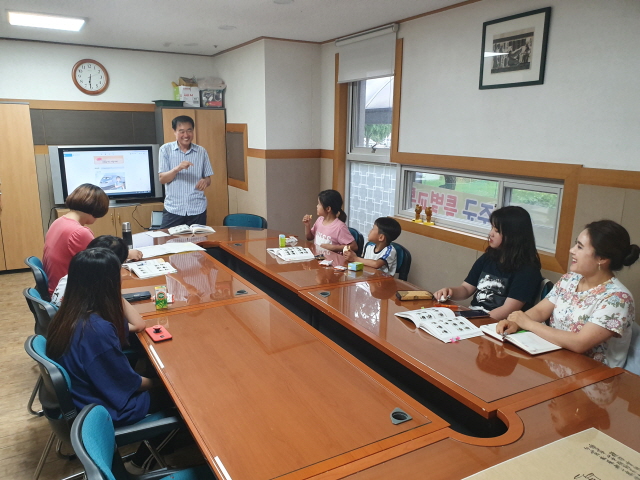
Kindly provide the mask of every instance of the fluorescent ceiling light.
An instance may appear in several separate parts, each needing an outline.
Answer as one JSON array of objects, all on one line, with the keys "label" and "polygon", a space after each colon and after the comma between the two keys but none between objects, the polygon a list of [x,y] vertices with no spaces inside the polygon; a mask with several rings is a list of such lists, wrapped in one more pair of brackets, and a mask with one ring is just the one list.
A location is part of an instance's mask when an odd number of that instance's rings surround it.
[{"label": "fluorescent ceiling light", "polygon": [[489,52],[484,52],[484,57],[491,57],[496,56],[507,55],[507,53]]},{"label": "fluorescent ceiling light", "polygon": [[10,11],[8,14],[9,23],[12,25],[54,29],[72,31],[79,31],[85,23],[84,19],[65,17],[59,16],[38,14],[19,12],[14,12]]}]

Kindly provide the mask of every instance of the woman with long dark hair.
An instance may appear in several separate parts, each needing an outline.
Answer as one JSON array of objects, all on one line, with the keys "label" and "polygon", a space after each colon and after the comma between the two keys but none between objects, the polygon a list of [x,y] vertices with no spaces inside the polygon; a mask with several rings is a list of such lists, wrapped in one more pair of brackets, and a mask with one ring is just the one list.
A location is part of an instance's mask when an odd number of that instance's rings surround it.
[{"label": "woman with long dark hair", "polygon": [[[561,278],[544,300],[526,312],[518,311],[511,314],[507,319],[498,323],[497,332],[503,334],[513,333],[521,328],[528,330],[553,343],[571,351],[582,353],[610,366],[624,366],[629,348],[631,337],[631,327],[635,319],[634,299],[628,289],[615,277],[613,273],[636,262],[640,254],[640,246],[631,243],[629,234],[625,228],[609,219],[589,223],[578,237],[571,251],[570,271]],[[543,324],[550,317],[550,326]]]},{"label": "woman with long dark hair", "polygon": [[125,327],[123,304],[121,297],[121,263],[117,256],[108,248],[92,248],[79,253],[71,259],[64,301],[50,325],[47,340],[47,355],[66,369],[71,379],[73,400],[78,409],[92,403],[102,404],[109,412],[116,426],[133,424],[145,417],[149,410],[150,402],[148,390],[153,386],[152,380],[137,374],[130,365],[122,350],[123,345],[127,344],[127,331]]},{"label": "woman with long dark hair", "polygon": [[520,206],[508,206],[493,211],[490,217],[491,229],[488,238],[489,244],[484,254],[475,262],[463,284],[459,286],[440,289],[434,295],[437,300],[447,299],[462,300],[474,296],[471,305],[484,308],[493,319],[500,320],[506,318],[512,312],[533,306],[535,298],[542,281],[540,260],[535,245],[535,239],[530,214]]}]

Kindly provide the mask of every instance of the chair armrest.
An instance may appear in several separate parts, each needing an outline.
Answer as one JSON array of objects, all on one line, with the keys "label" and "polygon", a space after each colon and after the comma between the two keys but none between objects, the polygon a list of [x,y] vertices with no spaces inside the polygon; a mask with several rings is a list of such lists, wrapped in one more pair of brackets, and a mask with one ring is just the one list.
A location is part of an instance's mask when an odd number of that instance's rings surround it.
[{"label": "chair armrest", "polygon": [[115,428],[115,438],[117,446],[119,447],[141,441],[146,439],[150,439],[162,434],[167,433],[180,428],[184,425],[183,421],[178,417],[173,416],[151,421],[142,421],[132,425]]}]

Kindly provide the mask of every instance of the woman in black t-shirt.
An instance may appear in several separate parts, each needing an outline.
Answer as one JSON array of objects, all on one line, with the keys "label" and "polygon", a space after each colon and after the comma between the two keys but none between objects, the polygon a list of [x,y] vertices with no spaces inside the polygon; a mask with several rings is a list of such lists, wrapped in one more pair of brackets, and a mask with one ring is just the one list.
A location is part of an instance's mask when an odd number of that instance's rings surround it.
[{"label": "woman in black t-shirt", "polygon": [[529,213],[520,206],[507,206],[494,211],[489,219],[492,227],[488,237],[489,244],[485,252],[474,264],[464,282],[460,286],[440,289],[434,295],[436,299],[442,301],[446,299],[463,300],[474,295],[471,305],[481,307],[488,311],[491,317],[497,320],[505,319],[510,313],[532,307],[542,281],[540,260],[536,249],[533,229]]}]

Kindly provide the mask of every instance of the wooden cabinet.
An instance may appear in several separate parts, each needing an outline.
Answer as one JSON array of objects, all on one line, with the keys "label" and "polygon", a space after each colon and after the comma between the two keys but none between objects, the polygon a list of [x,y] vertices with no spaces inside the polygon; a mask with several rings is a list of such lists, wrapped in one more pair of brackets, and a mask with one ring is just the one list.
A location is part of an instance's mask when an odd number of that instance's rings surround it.
[{"label": "wooden cabinet", "polygon": [[2,209],[0,213],[0,269],[9,270],[25,268],[24,259],[32,255],[42,258],[44,240],[31,125],[29,106],[25,104],[5,104],[0,104],[0,172]]},{"label": "wooden cabinet", "polygon": [[226,149],[226,122],[224,110],[200,108],[161,108],[156,111],[156,126],[159,134],[158,143],[175,142],[175,136],[171,124],[174,117],[181,115],[187,115],[195,120],[195,133],[193,142],[205,148],[209,156],[214,173],[211,184],[205,191],[208,202],[207,215],[207,224],[212,226],[221,225],[224,218],[228,213],[228,199]]},{"label": "wooden cabinet", "polygon": [[[88,226],[92,231],[96,237],[102,235],[112,235],[122,237],[122,222],[128,222],[131,224],[132,234],[140,233],[149,228],[151,220],[151,211],[162,211],[164,205],[160,202],[154,202],[130,206],[117,206],[111,207],[105,216],[99,219],[93,224]],[[68,209],[57,208],[56,211],[57,218],[67,213]]]}]

